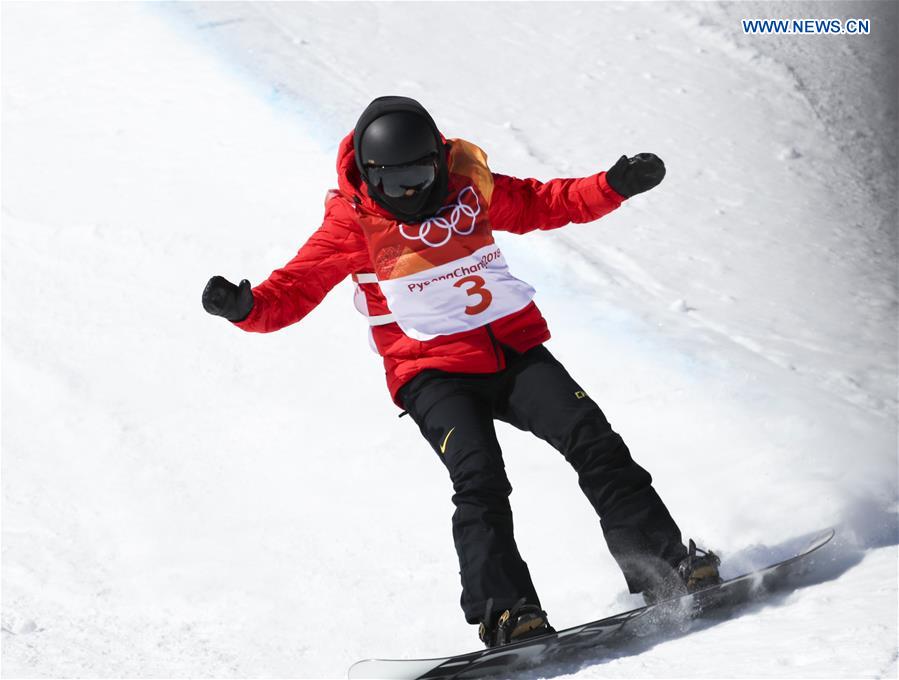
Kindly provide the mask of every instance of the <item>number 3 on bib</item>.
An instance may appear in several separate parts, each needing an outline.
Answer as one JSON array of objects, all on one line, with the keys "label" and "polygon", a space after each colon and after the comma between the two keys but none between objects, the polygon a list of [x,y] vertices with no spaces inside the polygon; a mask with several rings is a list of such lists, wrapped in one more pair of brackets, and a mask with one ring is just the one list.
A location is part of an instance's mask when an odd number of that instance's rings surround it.
[{"label": "number 3 on bib", "polygon": [[464,290],[470,296],[477,296],[481,299],[472,305],[466,306],[465,313],[469,315],[476,315],[486,310],[491,304],[493,297],[490,291],[484,287],[486,282],[482,277],[475,275],[471,275],[458,280],[453,287],[461,287],[465,284],[472,284]]}]

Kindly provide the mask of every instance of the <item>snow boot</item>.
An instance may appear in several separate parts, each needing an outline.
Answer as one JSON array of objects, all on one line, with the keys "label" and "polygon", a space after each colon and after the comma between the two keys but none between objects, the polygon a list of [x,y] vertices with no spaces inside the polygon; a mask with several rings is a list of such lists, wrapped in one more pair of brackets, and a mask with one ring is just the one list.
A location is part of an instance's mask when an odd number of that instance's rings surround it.
[{"label": "snow boot", "polygon": [[648,606],[664,600],[673,598],[698,591],[721,583],[719,572],[720,558],[711,551],[698,549],[694,541],[690,538],[688,553],[668,576],[661,579],[652,587],[643,591],[643,598]]},{"label": "snow boot", "polygon": [[521,598],[511,608],[504,611],[497,616],[493,613],[493,598],[487,600],[485,615],[479,626],[479,637],[487,648],[505,645],[531,638],[556,632],[549,624],[546,613],[539,606],[526,604],[526,598]]}]

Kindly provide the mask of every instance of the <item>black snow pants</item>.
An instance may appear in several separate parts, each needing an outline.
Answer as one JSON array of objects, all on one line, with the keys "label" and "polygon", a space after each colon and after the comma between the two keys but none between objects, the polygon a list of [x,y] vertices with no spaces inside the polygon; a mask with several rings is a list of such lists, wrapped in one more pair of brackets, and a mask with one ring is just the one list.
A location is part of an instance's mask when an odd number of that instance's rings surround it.
[{"label": "black snow pants", "polygon": [[630,591],[639,593],[665,576],[686,554],[680,531],[652,485],[651,475],[634,461],[621,437],[613,431],[602,411],[542,344],[520,355],[506,348],[507,368],[494,374],[465,374],[426,369],[401,388],[398,397],[449,471],[454,490],[453,536],[459,560],[462,585],[461,604],[468,623],[478,623],[484,615],[488,598],[494,598],[494,611],[504,611],[524,596],[530,604],[540,604],[530,573],[515,544],[509,496],[511,492],[493,422],[495,418],[542,438],[559,451],[577,472],[580,486],[598,515],[607,545],[623,572]]}]

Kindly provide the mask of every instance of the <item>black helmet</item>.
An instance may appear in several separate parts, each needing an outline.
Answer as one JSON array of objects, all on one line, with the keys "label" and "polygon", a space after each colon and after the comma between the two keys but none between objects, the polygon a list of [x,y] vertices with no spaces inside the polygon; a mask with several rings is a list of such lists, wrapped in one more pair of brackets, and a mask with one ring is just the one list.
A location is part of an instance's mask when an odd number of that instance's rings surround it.
[{"label": "black helmet", "polygon": [[417,101],[406,97],[388,96],[375,99],[362,114],[355,128],[354,145],[357,166],[373,200],[404,222],[418,222],[434,214],[442,205],[447,193],[448,175],[445,150],[441,135],[429,114]]},{"label": "black helmet", "polygon": [[389,165],[393,166],[407,164],[430,155],[436,156],[439,148],[438,140],[434,134],[432,125],[423,117],[407,111],[395,111],[378,117],[367,126],[360,140],[359,147],[363,167],[371,165]]}]

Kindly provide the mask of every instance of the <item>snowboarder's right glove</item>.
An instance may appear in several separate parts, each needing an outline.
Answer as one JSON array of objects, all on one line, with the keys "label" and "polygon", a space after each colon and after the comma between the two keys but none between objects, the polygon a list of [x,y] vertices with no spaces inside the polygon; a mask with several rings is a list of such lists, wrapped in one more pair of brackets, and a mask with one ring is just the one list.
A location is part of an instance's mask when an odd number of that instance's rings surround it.
[{"label": "snowboarder's right glove", "polygon": [[641,153],[629,158],[623,155],[606,173],[606,179],[609,185],[618,193],[627,198],[646,191],[658,185],[664,177],[666,172],[664,163],[659,157],[651,153]]},{"label": "snowboarder's right glove", "polygon": [[238,287],[221,276],[213,276],[209,281],[204,289],[202,296],[202,303],[205,310],[211,314],[221,316],[233,322],[239,322],[246,319],[253,307],[254,303],[250,282],[244,278]]}]

